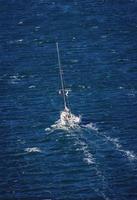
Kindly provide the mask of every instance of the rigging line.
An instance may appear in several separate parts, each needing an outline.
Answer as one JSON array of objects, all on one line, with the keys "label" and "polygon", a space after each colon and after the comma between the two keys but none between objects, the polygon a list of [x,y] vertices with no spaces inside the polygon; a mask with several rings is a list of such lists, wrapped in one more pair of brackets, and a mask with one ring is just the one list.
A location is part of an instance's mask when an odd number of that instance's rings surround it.
[{"label": "rigging line", "polygon": [[59,49],[58,42],[56,42],[56,46],[58,58],[59,71],[60,75],[61,85],[63,94],[64,106],[66,109],[67,105],[66,100],[66,96],[64,87],[63,76],[61,64],[60,57]]}]

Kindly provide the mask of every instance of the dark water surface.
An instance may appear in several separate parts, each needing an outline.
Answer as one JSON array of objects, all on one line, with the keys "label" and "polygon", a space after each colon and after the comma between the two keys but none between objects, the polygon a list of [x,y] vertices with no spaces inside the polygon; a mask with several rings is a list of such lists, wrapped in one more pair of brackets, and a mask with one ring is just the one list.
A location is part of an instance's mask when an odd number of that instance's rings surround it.
[{"label": "dark water surface", "polygon": [[[0,0],[0,7],[0,200],[7,200],[27,200],[31,199],[72,200],[137,200],[137,91],[137,0],[116,1],[106,0],[58,0],[53,1],[47,0]],[[84,127],[74,130],[52,130],[48,128],[59,119],[59,114],[63,107],[62,99],[58,94],[60,83],[57,62],[55,41],[59,42],[66,85],[71,89],[70,96],[71,107],[74,113],[82,115]]]}]

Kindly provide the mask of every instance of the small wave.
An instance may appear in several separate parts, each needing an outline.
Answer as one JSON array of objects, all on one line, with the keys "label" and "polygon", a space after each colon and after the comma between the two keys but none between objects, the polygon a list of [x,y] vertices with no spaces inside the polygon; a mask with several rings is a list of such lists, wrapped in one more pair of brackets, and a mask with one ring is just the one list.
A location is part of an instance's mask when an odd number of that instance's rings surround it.
[{"label": "small wave", "polygon": [[102,37],[103,39],[109,37],[106,35],[101,35],[101,39]]},{"label": "small wave", "polygon": [[40,28],[40,26],[36,26],[35,29],[35,30],[39,30]]},{"label": "small wave", "polygon": [[77,59],[71,59],[70,61],[73,63],[78,63],[80,61]]},{"label": "small wave", "polygon": [[45,128],[45,131],[51,131],[51,128]]},{"label": "small wave", "polygon": [[41,150],[37,147],[34,147],[30,148],[26,148],[25,151],[29,153],[34,152],[41,152]]},{"label": "small wave", "polygon": [[50,127],[46,128],[45,129],[46,135],[48,135],[54,132],[55,129],[53,128],[48,128]]},{"label": "small wave", "polygon": [[91,122],[87,124],[82,126],[83,127],[88,129],[92,129],[93,130],[98,131],[98,129],[96,125]]},{"label": "small wave", "polygon": [[135,97],[137,93],[135,90],[131,89],[129,93],[126,95],[133,97]]},{"label": "small wave", "polygon": [[121,89],[125,88],[122,86],[117,87],[120,89]]},{"label": "small wave", "polygon": [[19,39],[14,42],[18,43],[22,43],[23,41],[23,39]]},{"label": "small wave", "polygon": [[17,76],[19,75],[13,75],[15,76],[10,76],[11,82],[13,84],[17,84],[20,80],[21,79]]},{"label": "small wave", "polygon": [[27,88],[31,89],[37,87],[35,85],[31,85]]},{"label": "small wave", "polygon": [[24,41],[21,37],[21,39],[13,40],[11,40],[7,43],[12,44],[20,44]]},{"label": "small wave", "polygon": [[23,21],[19,21],[18,24],[23,24],[24,22]]},{"label": "small wave", "polygon": [[9,77],[12,84],[16,84],[23,78],[25,77],[23,75],[19,75],[18,73],[15,75],[10,75]]},{"label": "small wave", "polygon": [[100,27],[96,26],[92,26],[92,29],[98,29]]},{"label": "small wave", "polygon": [[87,87],[84,85],[78,85],[79,88],[85,89]]}]

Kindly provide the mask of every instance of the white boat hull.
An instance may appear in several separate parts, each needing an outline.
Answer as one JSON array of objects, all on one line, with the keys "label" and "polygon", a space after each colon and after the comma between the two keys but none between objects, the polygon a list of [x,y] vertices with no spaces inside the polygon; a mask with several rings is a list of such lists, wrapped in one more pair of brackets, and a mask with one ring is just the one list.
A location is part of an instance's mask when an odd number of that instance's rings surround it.
[{"label": "white boat hull", "polygon": [[81,117],[80,116],[76,116],[70,112],[68,108],[66,109],[65,107],[65,110],[61,112],[60,117],[60,121],[63,126],[68,126],[72,127],[80,124],[81,120]]}]

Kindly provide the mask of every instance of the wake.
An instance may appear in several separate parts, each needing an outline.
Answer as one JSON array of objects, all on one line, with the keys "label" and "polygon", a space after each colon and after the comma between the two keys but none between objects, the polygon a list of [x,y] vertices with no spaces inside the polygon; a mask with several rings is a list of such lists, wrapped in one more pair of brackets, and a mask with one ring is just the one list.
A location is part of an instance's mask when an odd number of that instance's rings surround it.
[{"label": "wake", "polygon": [[130,162],[136,160],[137,158],[136,154],[134,152],[124,148],[122,144],[120,143],[120,139],[118,138],[114,138],[110,136],[106,133],[102,131],[98,128],[96,124],[91,122],[85,125],[81,123],[74,123],[73,126],[69,126],[64,123],[63,124],[61,119],[59,119],[52,125],[50,127],[45,129],[47,135],[55,132],[56,134],[56,130],[61,130],[61,133],[67,135],[65,136],[69,137],[73,136],[73,144],[71,144],[75,147],[75,151],[80,153],[82,156],[83,162],[90,168],[91,172],[95,173],[95,175],[97,178],[95,183],[91,181],[91,188],[98,194],[96,195],[101,195],[105,200],[109,200],[114,198],[115,196],[114,192],[112,190],[109,186],[107,178],[104,172],[100,167],[100,160],[98,160],[98,154],[95,153],[98,147],[94,139],[89,140],[89,135],[93,134],[92,138],[96,137],[96,139],[98,138],[101,143],[101,139],[103,144],[104,141],[106,146],[111,145],[111,147],[114,151],[118,151],[123,157],[128,159]]},{"label": "wake", "polygon": [[[61,118],[58,120],[52,125],[48,128],[45,128],[46,133],[49,134],[57,130],[62,130],[68,133],[72,133],[76,131],[80,132],[85,130],[91,133],[91,130],[95,132],[94,133],[101,137],[105,138],[104,139],[107,143],[111,143],[115,149],[117,151],[123,154],[127,157],[129,161],[137,160],[137,156],[134,152],[124,148],[120,142],[119,138],[113,138],[105,134],[105,132],[101,132],[97,126],[93,123],[91,122],[85,125],[84,125],[81,123],[74,123],[72,120],[69,125],[69,126],[65,124],[65,123]],[[83,147],[84,150],[85,148],[85,155],[90,155],[85,157],[87,158],[84,160],[88,162],[88,163],[92,163],[93,161],[94,160],[90,158],[93,157],[87,152],[87,148],[84,147],[85,145],[84,143]],[[81,116],[80,116],[76,118],[79,118],[79,122],[81,120]],[[76,116],[74,114],[74,120]]]},{"label": "wake", "polygon": [[51,125],[51,127],[45,129],[46,133],[49,134],[50,134],[57,130],[62,130],[63,133],[65,133],[65,135],[72,136],[72,134],[74,139],[72,144],[75,148],[75,151],[80,153],[82,156],[83,162],[89,166],[92,171],[91,172],[95,173],[95,176],[97,176],[96,184],[94,186],[94,181],[91,185],[91,188],[94,190],[97,195],[101,195],[105,200],[110,200],[108,196],[106,191],[110,190],[110,189],[107,182],[105,177],[102,172],[99,168],[95,157],[91,150],[91,146],[88,141],[84,133],[86,129],[87,130],[91,129],[95,131],[97,131],[98,130],[94,124],[90,123],[86,125],[80,124],[73,124],[73,126],[65,126],[60,119],[56,121],[55,124]]}]

